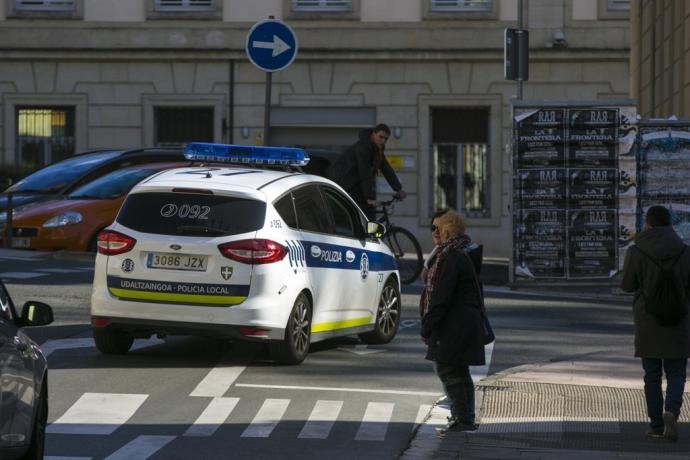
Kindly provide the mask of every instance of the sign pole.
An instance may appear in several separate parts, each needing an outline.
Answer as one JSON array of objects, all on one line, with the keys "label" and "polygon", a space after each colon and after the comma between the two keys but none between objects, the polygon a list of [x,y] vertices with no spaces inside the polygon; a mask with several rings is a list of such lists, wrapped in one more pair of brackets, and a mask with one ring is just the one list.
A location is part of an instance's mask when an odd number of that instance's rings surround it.
[{"label": "sign pole", "polygon": [[[518,0],[518,29],[519,33],[523,31],[523,0]],[[522,101],[523,97],[523,82],[522,78],[518,78],[518,90],[517,99]]]},{"label": "sign pole", "polygon": [[285,23],[276,20],[271,15],[268,20],[258,22],[251,28],[247,36],[245,50],[250,61],[258,68],[266,73],[263,133],[263,145],[271,146],[270,131],[271,96],[272,86],[272,73],[282,70],[289,66],[296,57],[298,49],[298,42],[294,31]]},{"label": "sign pole", "polygon": [[265,95],[264,122],[263,130],[264,134],[263,139],[263,146],[270,146],[270,119],[271,99],[272,77],[272,72],[266,72]]}]

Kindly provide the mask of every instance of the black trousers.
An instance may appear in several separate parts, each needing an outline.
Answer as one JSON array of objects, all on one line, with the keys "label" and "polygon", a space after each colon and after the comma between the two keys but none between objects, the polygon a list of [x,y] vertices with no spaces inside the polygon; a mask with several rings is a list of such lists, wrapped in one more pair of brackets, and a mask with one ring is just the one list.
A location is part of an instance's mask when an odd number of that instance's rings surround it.
[{"label": "black trousers", "polygon": [[436,372],[442,384],[447,397],[451,405],[451,416],[459,419],[461,423],[470,424],[475,424],[475,408],[474,387],[472,378],[469,370],[469,366],[465,365],[456,365],[436,362]]}]

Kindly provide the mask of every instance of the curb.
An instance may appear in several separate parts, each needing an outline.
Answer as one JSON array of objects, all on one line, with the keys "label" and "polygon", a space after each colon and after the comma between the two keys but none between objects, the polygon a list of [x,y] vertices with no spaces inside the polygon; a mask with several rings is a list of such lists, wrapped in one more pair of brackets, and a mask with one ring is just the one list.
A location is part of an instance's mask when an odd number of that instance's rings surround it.
[{"label": "curb", "polygon": [[[537,297],[557,299],[578,300],[605,300],[617,303],[632,303],[633,299],[633,294],[622,293],[618,294],[612,292],[608,293],[563,291],[555,291],[545,292],[530,290],[524,290],[512,289],[508,287],[494,286],[484,286],[484,292],[492,294],[501,294],[506,296],[533,297]],[[573,286],[576,290],[579,286]]]}]

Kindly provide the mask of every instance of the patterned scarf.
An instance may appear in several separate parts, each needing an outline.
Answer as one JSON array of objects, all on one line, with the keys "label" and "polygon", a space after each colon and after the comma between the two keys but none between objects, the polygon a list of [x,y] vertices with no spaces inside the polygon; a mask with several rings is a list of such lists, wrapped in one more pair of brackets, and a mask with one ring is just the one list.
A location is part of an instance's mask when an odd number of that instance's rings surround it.
[{"label": "patterned scarf", "polygon": [[421,316],[424,317],[429,310],[430,299],[433,292],[437,287],[438,279],[438,268],[451,252],[456,251],[464,251],[471,243],[471,238],[467,235],[463,234],[449,239],[445,242],[439,245],[435,261],[429,268],[426,278],[426,286],[421,304]]}]

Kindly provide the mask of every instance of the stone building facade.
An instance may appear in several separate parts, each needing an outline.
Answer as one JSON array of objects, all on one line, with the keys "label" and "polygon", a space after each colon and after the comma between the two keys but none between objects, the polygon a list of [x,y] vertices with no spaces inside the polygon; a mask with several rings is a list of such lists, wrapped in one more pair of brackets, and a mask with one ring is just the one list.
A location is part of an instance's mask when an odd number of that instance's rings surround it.
[{"label": "stone building facade", "polygon": [[[485,245],[485,256],[508,259],[511,249],[512,168],[510,162],[512,100],[517,94],[516,83],[503,78],[503,29],[516,26],[518,0],[0,0],[0,163],[35,168],[78,152],[94,149],[179,144],[195,140],[248,144],[262,143],[265,74],[249,63],[244,51],[247,32],[255,22],[271,16],[289,23],[299,38],[299,56],[289,68],[273,75],[270,143],[274,145],[300,145],[310,149],[336,151],[355,141],[360,129],[384,121],[394,129],[386,151],[410,197],[395,207],[394,222],[415,232],[428,250],[429,217],[437,207],[453,206],[467,214],[470,234]],[[524,87],[524,99],[621,99],[629,96],[629,1],[620,0],[525,0],[524,23],[530,33],[530,76]],[[391,192],[384,180],[378,186],[382,194]]]},{"label": "stone building facade", "polygon": [[669,0],[660,1],[640,0],[632,2],[630,14],[631,36],[631,96],[639,100],[639,114],[645,118],[669,117],[674,115],[678,118],[690,119],[690,1],[684,0],[673,1]]}]

